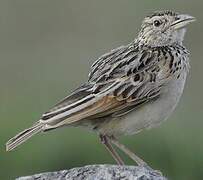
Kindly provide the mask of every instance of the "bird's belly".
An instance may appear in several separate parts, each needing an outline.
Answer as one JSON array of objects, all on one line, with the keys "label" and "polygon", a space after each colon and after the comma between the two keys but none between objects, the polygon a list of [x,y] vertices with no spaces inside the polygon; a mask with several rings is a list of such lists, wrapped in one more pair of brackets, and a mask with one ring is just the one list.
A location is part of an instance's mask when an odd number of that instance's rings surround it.
[{"label": "bird's belly", "polygon": [[105,121],[100,127],[99,131],[104,134],[120,136],[121,135],[129,135],[137,133],[146,128],[156,127],[158,125],[163,121],[166,120],[173,111],[175,108],[181,96],[183,91],[186,78],[186,73],[182,73],[179,79],[171,80],[167,86],[163,89],[163,93],[162,94],[159,98],[153,101],[147,103],[124,116],[116,119],[110,120]]}]

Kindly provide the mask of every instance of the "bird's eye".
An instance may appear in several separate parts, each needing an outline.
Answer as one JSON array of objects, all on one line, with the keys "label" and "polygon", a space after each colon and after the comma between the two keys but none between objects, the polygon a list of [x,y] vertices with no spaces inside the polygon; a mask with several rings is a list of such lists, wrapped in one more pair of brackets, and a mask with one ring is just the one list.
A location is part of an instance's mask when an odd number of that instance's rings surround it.
[{"label": "bird's eye", "polygon": [[161,21],[157,20],[154,21],[154,26],[157,27],[161,25]]}]

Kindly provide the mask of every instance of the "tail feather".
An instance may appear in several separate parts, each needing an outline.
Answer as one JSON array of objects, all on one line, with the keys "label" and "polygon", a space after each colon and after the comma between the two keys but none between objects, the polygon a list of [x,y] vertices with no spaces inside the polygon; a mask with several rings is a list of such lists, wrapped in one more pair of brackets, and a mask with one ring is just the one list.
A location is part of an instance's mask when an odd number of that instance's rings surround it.
[{"label": "tail feather", "polygon": [[6,144],[6,151],[10,151],[14,149],[18,146],[23,143],[34,135],[42,131],[43,129],[44,124],[40,123],[42,122],[38,122],[35,124],[30,128],[26,129],[18,134],[14,137],[9,140]]}]

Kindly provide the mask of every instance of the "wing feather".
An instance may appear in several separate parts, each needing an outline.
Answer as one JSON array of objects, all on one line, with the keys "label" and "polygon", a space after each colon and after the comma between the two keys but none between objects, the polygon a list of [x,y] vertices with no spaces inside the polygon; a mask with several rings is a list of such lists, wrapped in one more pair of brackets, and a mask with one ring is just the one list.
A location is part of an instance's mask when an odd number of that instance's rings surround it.
[{"label": "wing feather", "polygon": [[106,116],[119,117],[135,109],[148,102],[158,98],[162,91],[161,91],[166,82],[171,78],[169,70],[170,62],[165,60],[159,49],[150,49],[140,50],[134,43],[133,45],[123,46],[99,58],[92,66],[88,82],[76,90],[69,96],[60,102],[54,107],[43,115],[42,119],[47,125],[47,129],[70,124],[87,119],[95,119]]}]

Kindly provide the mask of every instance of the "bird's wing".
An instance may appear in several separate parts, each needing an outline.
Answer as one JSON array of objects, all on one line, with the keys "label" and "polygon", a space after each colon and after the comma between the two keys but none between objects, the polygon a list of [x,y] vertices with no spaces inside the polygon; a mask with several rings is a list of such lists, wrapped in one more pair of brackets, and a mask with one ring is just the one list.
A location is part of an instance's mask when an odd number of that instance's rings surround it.
[{"label": "bird's wing", "polygon": [[114,50],[98,59],[93,65],[90,73],[88,82],[79,88],[49,111],[42,116],[42,121],[47,124],[47,128],[53,128],[69,124],[80,121],[84,119],[90,118],[92,119],[109,115],[114,116],[120,116],[125,114],[133,109],[158,97],[161,93],[162,88],[171,77],[170,66],[172,55],[168,53],[169,58],[165,58],[167,52],[163,53],[164,51],[158,48],[154,49],[147,49],[139,50],[139,47],[134,45],[123,46],[115,50]]}]

